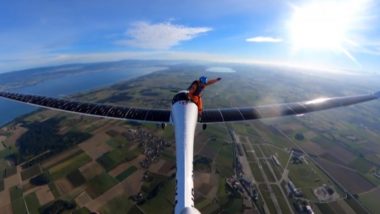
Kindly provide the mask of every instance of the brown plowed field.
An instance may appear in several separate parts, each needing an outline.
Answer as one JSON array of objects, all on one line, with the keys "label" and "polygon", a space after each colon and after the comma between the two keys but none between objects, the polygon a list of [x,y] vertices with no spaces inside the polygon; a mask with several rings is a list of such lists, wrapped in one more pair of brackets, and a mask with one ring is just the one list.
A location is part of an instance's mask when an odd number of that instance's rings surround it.
[{"label": "brown plowed field", "polygon": [[40,204],[40,205],[44,205],[54,200],[54,197],[48,186],[49,185],[43,185],[45,186],[41,186],[36,192],[36,195]]}]

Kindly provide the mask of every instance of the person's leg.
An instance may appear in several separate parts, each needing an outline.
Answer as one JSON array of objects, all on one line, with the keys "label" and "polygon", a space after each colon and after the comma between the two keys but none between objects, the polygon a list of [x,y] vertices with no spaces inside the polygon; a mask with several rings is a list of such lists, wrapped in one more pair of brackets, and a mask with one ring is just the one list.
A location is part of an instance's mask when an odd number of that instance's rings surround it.
[{"label": "person's leg", "polygon": [[200,122],[202,119],[203,105],[203,103],[201,97],[199,97],[197,107],[198,105],[198,121]]},{"label": "person's leg", "polygon": [[196,104],[198,108],[198,112],[199,112],[200,104],[200,97],[198,96],[192,96],[191,99],[192,102]]},{"label": "person's leg", "polygon": [[199,97],[198,101],[199,99],[198,104],[198,113],[201,115],[203,111],[203,102],[201,97]]},{"label": "person's leg", "polygon": [[203,104],[202,100],[200,96],[192,96],[191,98],[192,102],[193,102],[197,105],[198,109],[198,121],[202,120],[201,119],[201,115],[203,110]]}]

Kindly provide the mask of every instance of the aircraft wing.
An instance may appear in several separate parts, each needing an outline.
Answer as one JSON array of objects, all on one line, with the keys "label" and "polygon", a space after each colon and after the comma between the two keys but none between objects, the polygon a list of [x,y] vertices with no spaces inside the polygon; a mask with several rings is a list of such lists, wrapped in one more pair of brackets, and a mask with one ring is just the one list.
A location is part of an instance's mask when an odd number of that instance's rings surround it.
[{"label": "aircraft wing", "polygon": [[237,108],[226,108],[205,110],[203,111],[201,123],[212,123],[225,122],[242,121],[259,119],[268,118],[279,117],[291,115],[300,115],[311,112],[323,110],[355,104],[372,100],[380,98],[380,91],[375,93],[363,95],[342,97],[322,98],[301,102],[279,104],[260,106]]},{"label": "aircraft wing", "polygon": [[[203,111],[202,118],[200,123],[213,123],[228,122],[252,120],[285,116],[292,115],[301,115],[306,113],[355,104],[380,98],[380,92],[377,93],[354,96],[326,98],[322,98],[301,102],[279,104],[259,106],[234,108],[207,109]],[[170,119],[171,111],[162,109],[150,109],[126,107],[114,105],[80,102],[68,100],[34,95],[21,94],[5,92],[0,92],[0,97],[40,107],[92,116],[116,119],[127,120],[141,121],[159,123],[170,123]]]},{"label": "aircraft wing", "polygon": [[30,95],[13,93],[5,92],[0,92],[0,97],[6,98],[12,100],[40,107],[68,112],[71,112],[85,115],[109,118],[127,120],[144,121],[149,122],[162,123],[166,123],[170,122],[170,110],[151,109],[135,108],[125,107],[113,105],[91,103],[71,101],[69,100],[53,98],[42,96]]}]

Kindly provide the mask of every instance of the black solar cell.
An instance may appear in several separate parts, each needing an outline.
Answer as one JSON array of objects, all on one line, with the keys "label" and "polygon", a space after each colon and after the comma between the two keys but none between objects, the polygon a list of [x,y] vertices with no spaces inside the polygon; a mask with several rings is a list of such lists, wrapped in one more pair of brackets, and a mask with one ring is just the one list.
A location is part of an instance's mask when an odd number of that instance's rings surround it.
[{"label": "black solar cell", "polygon": [[308,111],[307,107],[304,103],[300,102],[302,103],[297,103],[295,107],[293,107],[293,109],[296,113],[297,111],[297,114],[303,113],[307,113]]},{"label": "black solar cell", "polygon": [[170,115],[171,115],[170,111],[164,110],[151,110],[147,113],[146,120],[151,121],[169,121],[170,119]]},{"label": "black solar cell", "polygon": [[126,118],[136,120],[145,120],[146,115],[149,110],[142,109],[130,108],[125,117]]},{"label": "black solar cell", "polygon": [[299,114],[303,114],[307,112],[307,108],[301,103],[293,103],[289,104],[285,104],[281,106],[283,106],[283,110],[282,115],[288,115]]},{"label": "black solar cell", "polygon": [[221,109],[220,111],[223,117],[224,121],[235,121],[242,120],[244,119],[242,115],[238,109],[234,109],[232,108],[230,109]]},{"label": "black solar cell", "polygon": [[77,110],[79,112],[88,114],[91,113],[92,109],[94,109],[96,105],[94,104],[86,103],[84,103],[80,105]]},{"label": "black solar cell", "polygon": [[[288,115],[301,114],[309,112],[316,111],[342,106],[354,104],[371,100],[377,99],[380,92],[373,94],[348,97],[343,97],[309,101],[305,102],[263,106],[240,108],[217,109],[211,110],[205,110],[202,115],[202,123],[223,122],[245,120],[251,120],[263,118],[276,117]],[[25,95],[14,93],[0,92],[0,96],[7,98],[37,105],[69,111],[81,113],[125,119],[140,120],[144,120],[156,122],[170,122],[170,110],[164,110],[144,109],[123,107],[117,106],[88,103],[84,103],[40,96],[29,95]]]},{"label": "black solar cell", "polygon": [[112,117],[119,118],[126,118],[126,116],[127,112],[131,109],[129,108],[117,107],[114,112],[114,116]]},{"label": "black solar cell", "polygon": [[240,113],[241,113],[245,120],[248,120],[259,119],[260,117],[258,113],[255,109],[255,108],[251,107],[253,108],[239,108]]},{"label": "black solar cell", "polygon": [[207,110],[203,111],[201,121],[204,122],[223,122],[223,118],[220,112],[221,111],[214,109],[216,110]]}]

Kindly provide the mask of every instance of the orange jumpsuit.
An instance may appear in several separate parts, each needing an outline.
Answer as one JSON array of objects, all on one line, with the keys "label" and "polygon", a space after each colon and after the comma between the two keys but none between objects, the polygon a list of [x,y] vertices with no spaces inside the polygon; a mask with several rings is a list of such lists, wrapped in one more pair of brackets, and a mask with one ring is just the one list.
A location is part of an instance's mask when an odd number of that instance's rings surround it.
[{"label": "orange jumpsuit", "polygon": [[189,95],[188,93],[189,99],[191,99],[198,107],[198,113],[201,114],[203,110],[203,103],[201,98],[201,94],[204,89],[208,86],[215,83],[220,80],[219,77],[218,79],[209,80],[206,84],[202,84],[199,80],[195,80],[190,86],[188,89],[189,91]]}]

